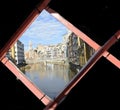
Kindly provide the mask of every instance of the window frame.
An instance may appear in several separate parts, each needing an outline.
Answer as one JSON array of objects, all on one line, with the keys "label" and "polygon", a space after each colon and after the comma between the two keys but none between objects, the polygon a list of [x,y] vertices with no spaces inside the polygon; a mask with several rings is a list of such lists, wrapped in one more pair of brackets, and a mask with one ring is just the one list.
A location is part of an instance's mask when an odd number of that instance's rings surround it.
[{"label": "window frame", "polygon": [[[58,13],[54,10],[48,7],[48,2],[49,4],[50,0],[43,0],[31,13],[23,23],[8,41],[3,47],[0,51],[0,61],[20,80],[25,86],[29,88],[29,89],[36,97],[42,101],[45,106],[46,106],[44,110],[48,110],[49,108],[53,108],[55,109],[59,103],[70,91],[82,78],[92,67],[99,59],[103,56],[109,61],[113,64],[118,68],[120,69],[120,61],[115,57],[107,51],[120,37],[120,31],[116,32],[103,46],[98,45],[96,42],[91,39],[85,34],[78,29],[72,24],[64,18]],[[74,78],[70,82],[64,90],[53,100],[51,99],[39,89],[23,74],[22,73],[10,60],[6,57],[5,56],[6,53],[9,49],[21,36],[31,24],[37,17],[41,12],[44,9],[48,11],[48,12],[62,23],[70,30],[73,32],[89,45],[94,49],[95,49],[96,53],[91,57],[89,61],[80,71],[78,75]]]}]

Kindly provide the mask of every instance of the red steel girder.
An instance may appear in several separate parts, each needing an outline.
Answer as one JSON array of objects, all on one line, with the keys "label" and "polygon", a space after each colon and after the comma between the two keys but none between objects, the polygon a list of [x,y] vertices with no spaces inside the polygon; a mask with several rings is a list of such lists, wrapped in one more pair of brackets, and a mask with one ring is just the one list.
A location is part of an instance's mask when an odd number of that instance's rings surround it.
[{"label": "red steel girder", "polygon": [[[52,9],[48,7],[46,9],[50,14],[51,12],[51,16],[52,15],[62,23],[69,29],[73,32],[84,41],[94,49],[97,50],[102,47],[96,43],[96,42],[91,39],[85,34],[82,32],[68,21],[64,18],[58,13]],[[103,56],[117,67],[120,69],[120,61],[106,50],[103,55]],[[119,39],[120,37],[116,38]]]},{"label": "red steel girder", "polygon": [[77,76],[72,79],[74,80],[71,80],[71,81],[65,89],[58,95],[54,101],[47,105],[45,109],[43,110],[55,110],[55,109],[60,102],[69,92],[82,78],[92,67],[102,56],[106,50],[107,50],[117,41],[120,36],[120,31],[119,31],[115,33],[116,34],[112,36],[101,48],[96,51],[94,55],[90,58],[87,64],[82,68]]},{"label": "red steel girder", "polygon": [[[95,42],[88,37],[88,36],[83,33],[69,22],[66,20],[53,10],[51,12],[51,9],[47,7],[47,6],[50,1],[51,0],[42,0],[42,2],[37,6],[35,10],[33,10],[31,14],[28,17],[23,23],[20,27],[8,41],[3,47],[0,51],[0,60],[6,67],[12,71],[14,75],[24,83],[26,87],[28,87],[36,96],[37,97],[43,102],[46,106],[45,110],[47,110],[50,108],[51,108],[55,109],[58,104],[63,98],[63,97],[69,93],[69,92],[80,80],[92,67],[99,59],[103,56],[111,62],[117,67],[120,68],[120,61],[107,51],[120,37],[120,31],[119,31],[109,40],[102,46],[100,46]],[[6,53],[9,49],[20,37],[26,30],[31,24],[34,20],[40,13],[43,9],[45,9],[49,12],[57,19],[78,36],[87,43],[93,48],[97,51],[96,52],[90,59],[86,65],[82,68],[80,72],[68,85],[58,96],[53,102],[49,97],[48,97],[40,90],[30,81],[26,78],[24,74],[22,74],[18,68],[9,60],[5,57],[4,57]]]}]

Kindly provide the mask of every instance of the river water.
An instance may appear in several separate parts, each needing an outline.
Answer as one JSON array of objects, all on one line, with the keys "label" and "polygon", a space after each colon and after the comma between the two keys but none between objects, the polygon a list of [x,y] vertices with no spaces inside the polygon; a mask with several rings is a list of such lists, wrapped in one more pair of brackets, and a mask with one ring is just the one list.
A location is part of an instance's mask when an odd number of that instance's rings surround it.
[{"label": "river water", "polygon": [[45,63],[36,63],[38,64],[33,64],[29,65],[30,67],[29,69],[25,69],[25,71],[24,72],[27,77],[41,90],[48,96],[52,99],[54,99],[65,87],[71,80],[76,74],[76,73],[70,70],[69,65],[65,65],[55,64],[50,63],[46,65],[43,64]]}]

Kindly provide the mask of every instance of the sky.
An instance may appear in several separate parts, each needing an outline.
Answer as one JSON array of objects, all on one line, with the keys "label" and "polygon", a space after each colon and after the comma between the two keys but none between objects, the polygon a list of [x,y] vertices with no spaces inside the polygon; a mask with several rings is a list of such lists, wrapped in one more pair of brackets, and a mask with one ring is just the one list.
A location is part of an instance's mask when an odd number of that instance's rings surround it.
[{"label": "sky", "polygon": [[32,42],[33,46],[34,47],[35,47],[39,44],[47,45],[50,44],[57,44],[61,42],[62,42],[63,39],[63,35],[67,34],[68,30],[66,27],[50,14],[45,10],[43,10],[37,18],[29,27],[23,34],[20,38],[19,40],[24,44],[25,49],[28,49],[29,42]]}]

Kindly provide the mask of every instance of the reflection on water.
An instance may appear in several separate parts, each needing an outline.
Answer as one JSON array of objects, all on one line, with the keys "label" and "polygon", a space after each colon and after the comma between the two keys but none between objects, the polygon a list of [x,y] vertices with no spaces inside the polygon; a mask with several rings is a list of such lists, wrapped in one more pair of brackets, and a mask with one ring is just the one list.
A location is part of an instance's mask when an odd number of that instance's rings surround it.
[{"label": "reflection on water", "polygon": [[25,75],[39,88],[47,95],[51,98],[54,99],[64,88],[75,75],[75,72],[74,72],[69,69],[69,65],[65,65],[55,64],[48,63],[46,66],[44,63],[36,63],[38,64],[33,64],[29,65],[30,67],[30,69],[25,69]]}]

